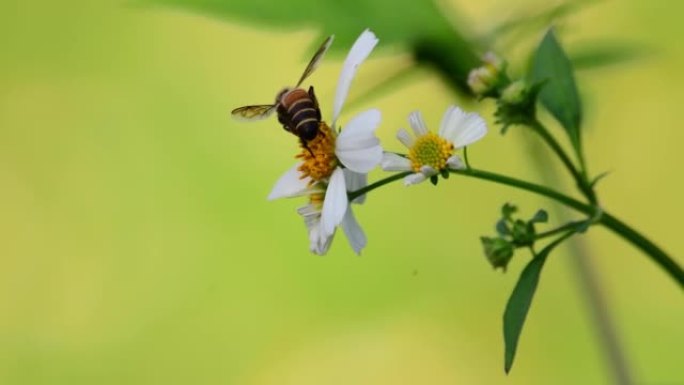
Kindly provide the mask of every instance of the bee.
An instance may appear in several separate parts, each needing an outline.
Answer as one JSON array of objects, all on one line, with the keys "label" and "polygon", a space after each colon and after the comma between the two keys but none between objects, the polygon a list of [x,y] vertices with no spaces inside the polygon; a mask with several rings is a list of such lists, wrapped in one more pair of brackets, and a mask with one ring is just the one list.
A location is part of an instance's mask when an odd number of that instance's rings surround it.
[{"label": "bee", "polygon": [[231,113],[236,118],[248,120],[258,120],[268,117],[275,111],[280,122],[285,130],[297,136],[300,140],[302,146],[311,152],[306,144],[318,136],[321,117],[319,105],[312,86],[306,91],[299,87],[305,79],[313,73],[333,41],[334,36],[329,36],[319,48],[312,58],[295,86],[285,88],[276,95],[275,104],[249,105],[234,109]]}]

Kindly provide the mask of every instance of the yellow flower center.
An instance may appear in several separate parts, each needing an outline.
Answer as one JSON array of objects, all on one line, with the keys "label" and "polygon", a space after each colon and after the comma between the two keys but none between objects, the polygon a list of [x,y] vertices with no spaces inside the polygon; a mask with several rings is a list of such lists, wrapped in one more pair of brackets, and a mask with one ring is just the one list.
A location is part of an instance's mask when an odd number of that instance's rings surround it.
[{"label": "yellow flower center", "polygon": [[429,166],[438,171],[445,168],[446,162],[453,153],[454,149],[453,144],[433,133],[430,132],[422,136],[418,137],[409,152],[408,157],[411,162],[411,165],[414,172],[420,172],[422,166]]},{"label": "yellow flower center", "polygon": [[301,173],[301,178],[310,177],[314,182],[323,180],[329,178],[339,163],[335,153],[335,145],[336,133],[324,122],[320,122],[318,135],[313,139],[307,142],[308,149],[302,145],[300,153],[295,157],[303,161],[302,165],[298,169]]}]

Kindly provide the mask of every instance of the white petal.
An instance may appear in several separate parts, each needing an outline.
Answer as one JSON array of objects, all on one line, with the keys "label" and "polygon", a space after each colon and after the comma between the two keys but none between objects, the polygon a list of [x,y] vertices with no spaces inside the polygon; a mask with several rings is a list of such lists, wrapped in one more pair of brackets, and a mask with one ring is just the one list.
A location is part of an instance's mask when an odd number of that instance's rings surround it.
[{"label": "white petal", "polygon": [[381,168],[385,171],[409,171],[412,169],[410,160],[406,158],[393,153],[384,153],[381,163]]},{"label": "white petal", "polygon": [[328,235],[324,234],[321,227],[321,211],[319,207],[309,204],[302,207],[297,210],[299,214],[303,217],[307,228],[310,246],[309,247],[310,251],[318,255],[324,255],[328,250],[332,241],[334,234]]},{"label": "white petal", "polygon": [[340,114],[343,105],[346,99],[352,81],[359,66],[368,56],[379,41],[374,34],[367,29],[357,39],[346,58],[341,72],[337,87],[333,108],[333,128],[336,128],[336,122]]},{"label": "white petal", "polygon": [[379,139],[375,136],[375,132],[381,120],[381,114],[379,110],[375,109],[371,109],[358,114],[351,119],[343,128],[336,140],[335,145],[336,149],[349,150],[368,148],[379,144]]},{"label": "white petal", "polygon": [[422,115],[420,111],[415,111],[410,114],[408,119],[409,123],[415,134],[417,138],[418,137],[422,136],[428,133],[428,129],[423,119]]},{"label": "white petal", "polygon": [[297,209],[298,214],[299,214],[304,218],[307,229],[311,228],[316,221],[320,220],[321,210],[315,206],[311,204],[306,205],[301,207]]},{"label": "white petal", "polygon": [[446,163],[449,169],[458,170],[466,169],[466,166],[459,156],[455,155],[454,155],[449,158],[448,158]]},{"label": "white petal", "polygon": [[398,140],[408,148],[412,148],[415,142],[415,140],[405,129],[401,128],[398,131],[396,136]]},{"label": "white petal", "polygon": [[[379,145],[379,139],[374,136],[346,136],[343,141],[338,140],[336,143],[336,151],[357,150],[370,148]],[[342,130],[341,136],[345,130]]]},{"label": "white petal", "polygon": [[[363,173],[357,173],[352,171],[348,169],[344,169],[345,180],[347,191],[352,192],[360,189],[366,187],[367,183],[367,174]],[[361,204],[365,202],[366,194],[363,194],[352,201],[352,203]]]},{"label": "white petal", "polygon": [[416,173],[408,175],[404,179],[404,184],[405,186],[414,185],[422,182],[426,180],[427,179],[425,175],[421,173]]},{"label": "white petal", "polygon": [[445,113],[441,123],[439,135],[444,138],[453,143],[456,148],[461,148],[471,144],[479,140],[487,133],[487,129],[485,121],[476,113],[467,113],[455,106],[450,106]]},{"label": "white petal", "polygon": [[427,165],[424,165],[420,167],[420,172],[427,177],[430,177],[437,174],[439,172],[432,167]]},{"label": "white petal", "polygon": [[382,159],[382,147],[379,145],[368,149],[348,151],[336,151],[337,156],[346,167],[353,171],[361,173],[366,173],[377,167]]},{"label": "white petal", "polygon": [[268,200],[270,200],[287,197],[292,197],[302,195],[304,195],[309,188],[309,184],[312,180],[308,177],[302,179],[300,171],[297,169],[303,163],[299,162],[282,176],[276,183],[268,197]]},{"label": "white petal", "polygon": [[379,143],[379,139],[375,137],[374,132],[380,121],[381,114],[377,109],[372,109],[359,114],[349,121],[336,140],[336,148],[335,152],[340,161],[348,168],[356,172],[363,173],[367,173],[378,165],[382,158],[382,148]]},{"label": "white petal", "polygon": [[342,220],[348,205],[346,186],[343,169],[338,166],[331,176],[326,192],[323,204],[321,219],[321,223],[324,234],[329,235],[333,234],[335,228]]},{"label": "white petal", "polygon": [[438,134],[441,137],[450,141],[452,141],[455,136],[454,132],[457,126],[459,125],[465,114],[461,109],[453,105],[448,107],[443,116]]},{"label": "white petal", "polygon": [[310,251],[317,255],[321,256],[326,254],[329,249],[333,239],[334,239],[334,233],[329,235],[324,234],[320,225],[315,228],[309,233],[310,245]]},{"label": "white petal", "polygon": [[361,250],[365,247],[367,243],[367,239],[362,229],[356,220],[354,216],[350,206],[347,210],[343,219],[341,223],[341,226],[348,240],[350,245],[356,254],[360,255]]}]

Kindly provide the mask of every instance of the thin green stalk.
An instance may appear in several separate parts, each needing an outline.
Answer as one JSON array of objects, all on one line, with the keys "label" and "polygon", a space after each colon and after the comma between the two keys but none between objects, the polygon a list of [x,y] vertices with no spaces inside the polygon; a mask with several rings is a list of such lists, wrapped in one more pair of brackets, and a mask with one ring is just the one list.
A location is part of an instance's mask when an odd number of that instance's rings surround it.
[{"label": "thin green stalk", "polygon": [[527,124],[533,131],[539,135],[559,158],[567,169],[571,174],[581,192],[584,194],[591,203],[596,203],[597,199],[595,193],[589,184],[586,174],[583,156],[581,153],[577,153],[580,160],[581,169],[578,169],[559,143],[549,132],[543,124],[534,118]]},{"label": "thin green stalk", "polygon": [[407,176],[413,173],[408,171],[394,174],[386,178],[379,180],[360,189],[347,194],[350,202],[362,195],[367,193],[386,184],[402,179]]},{"label": "thin green stalk", "polygon": [[547,187],[515,178],[486,171],[471,168],[466,170],[451,170],[451,173],[487,180],[497,183],[515,187],[548,197],[587,215],[592,216],[595,212],[594,206],[589,205],[557,191]]},{"label": "thin green stalk", "polygon": [[584,184],[587,188],[591,189],[593,195],[595,198],[595,194],[593,190],[593,187],[589,178],[589,174],[586,163],[584,153],[582,146],[580,146],[576,152],[579,163],[579,170],[582,176]]},{"label": "thin green stalk", "polygon": [[465,161],[466,168],[470,169],[470,165],[468,155],[468,148],[466,145],[463,149],[464,163]]},{"label": "thin green stalk", "polygon": [[572,221],[574,222],[569,222],[563,225],[551,230],[537,234],[534,240],[539,240],[565,231],[575,229],[579,226],[585,224],[586,221]]},{"label": "thin green stalk", "polygon": [[558,142],[549,132],[542,123],[535,119],[526,124],[545,141],[553,151],[560,159],[568,170],[576,180],[581,177],[579,172],[570,158]]},{"label": "thin green stalk", "polygon": [[[596,222],[606,227],[642,251],[676,281],[684,289],[684,270],[666,253],[655,244],[620,220],[606,212],[602,211]],[[522,189],[550,198],[591,217],[596,217],[596,207],[582,202],[547,187],[507,176],[471,168],[464,170],[452,170],[451,173],[489,181]],[[375,189],[411,174],[411,172],[402,172],[380,180],[361,189],[348,193],[348,199],[352,200]]]}]

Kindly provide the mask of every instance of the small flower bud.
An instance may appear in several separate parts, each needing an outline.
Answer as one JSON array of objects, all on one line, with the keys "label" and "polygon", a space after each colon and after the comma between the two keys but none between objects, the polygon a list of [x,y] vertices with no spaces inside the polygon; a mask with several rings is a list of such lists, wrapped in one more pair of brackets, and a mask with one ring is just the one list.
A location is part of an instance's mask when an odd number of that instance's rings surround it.
[{"label": "small flower bud", "polygon": [[497,70],[497,71],[501,71],[504,67],[504,61],[497,55],[493,52],[489,51],[483,55],[482,60],[485,63],[491,66]]},{"label": "small flower bud", "polygon": [[529,95],[529,91],[526,82],[523,80],[517,80],[512,83],[505,88],[502,93],[501,97],[501,101],[509,105],[519,105],[524,104],[527,100]]},{"label": "small flower bud", "polygon": [[490,91],[497,77],[489,70],[485,67],[479,67],[470,71],[468,77],[467,82],[471,90],[477,95],[483,95]]},{"label": "small flower bud", "polygon": [[508,264],[514,253],[514,247],[512,243],[501,237],[493,238],[485,237],[481,237],[481,241],[487,258],[494,268],[501,268],[505,271]]},{"label": "small flower bud", "polygon": [[505,63],[502,59],[492,52],[487,52],[482,58],[483,65],[471,70],[468,76],[467,82],[473,93],[479,96],[489,96],[496,88],[502,80]]},{"label": "small flower bud", "polygon": [[514,243],[521,246],[525,246],[533,244],[535,239],[536,235],[535,229],[533,223],[527,222],[519,219],[514,222],[511,235]]},{"label": "small flower bud", "polygon": [[535,117],[535,104],[537,96],[541,88],[541,83],[531,86],[523,80],[516,80],[504,88],[497,103],[498,108],[495,114],[497,121],[503,125],[502,134],[505,133],[507,128],[512,125],[519,124],[525,124]]}]

